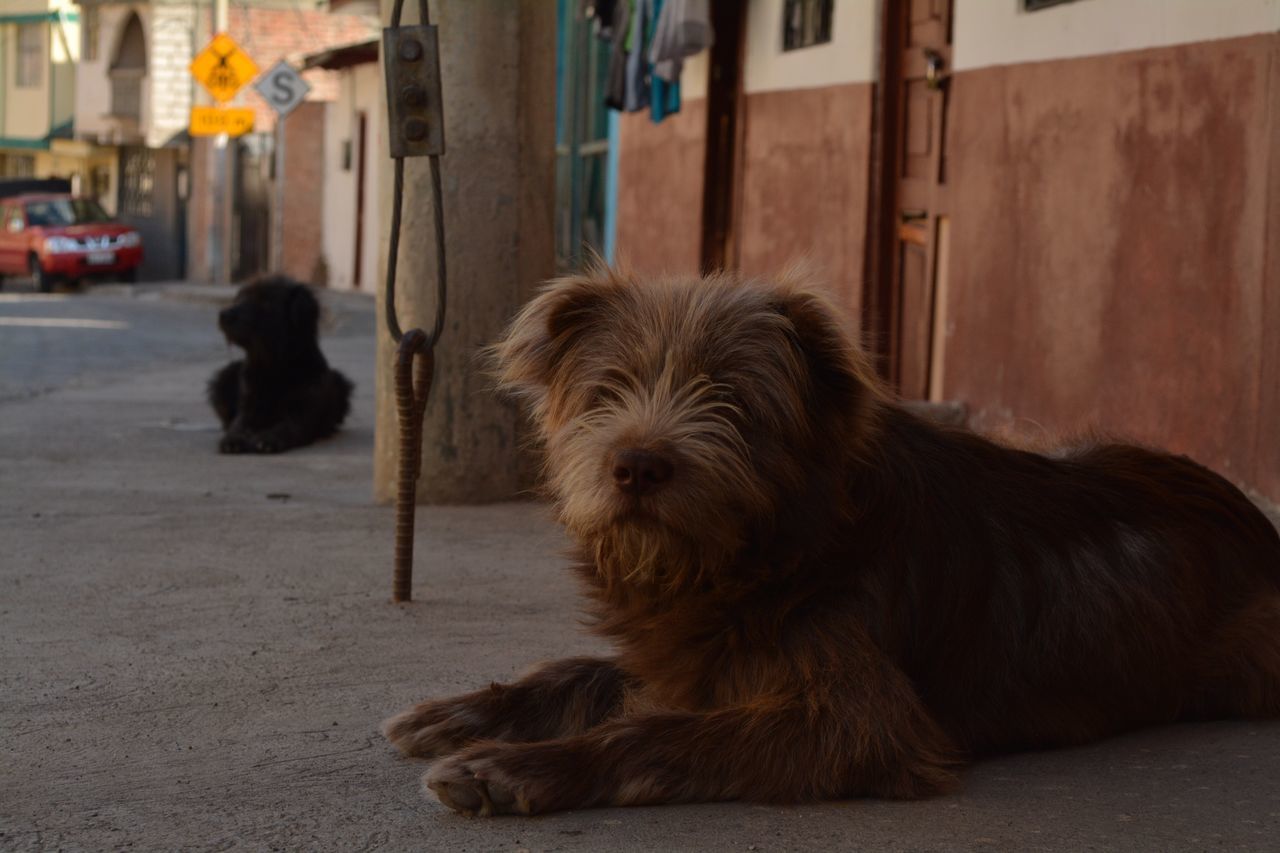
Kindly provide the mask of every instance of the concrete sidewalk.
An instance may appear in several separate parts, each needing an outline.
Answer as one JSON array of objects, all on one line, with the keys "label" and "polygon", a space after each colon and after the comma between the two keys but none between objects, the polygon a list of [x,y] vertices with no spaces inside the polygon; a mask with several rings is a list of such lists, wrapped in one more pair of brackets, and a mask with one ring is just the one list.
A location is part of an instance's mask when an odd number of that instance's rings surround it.
[{"label": "concrete sidewalk", "polygon": [[976,849],[1067,850],[1274,849],[1280,836],[1280,724],[1236,722],[1154,730],[1075,750],[1007,757],[978,764],[957,795],[921,803],[859,801],[788,808],[733,804],[585,812],[532,819],[468,820],[423,797],[417,782],[426,765],[398,759],[376,732],[382,718],[418,699],[462,691],[512,676],[536,660],[601,648],[579,630],[572,586],[557,555],[564,541],[535,504],[419,510],[418,603],[389,605],[392,511],[371,505],[372,340],[357,335],[326,341],[326,350],[360,385],[351,426],[334,441],[277,458],[218,457],[215,425],[200,396],[212,364],[172,365],[103,386],[65,389],[0,407],[0,614],[0,849],[252,849],[613,850]]}]

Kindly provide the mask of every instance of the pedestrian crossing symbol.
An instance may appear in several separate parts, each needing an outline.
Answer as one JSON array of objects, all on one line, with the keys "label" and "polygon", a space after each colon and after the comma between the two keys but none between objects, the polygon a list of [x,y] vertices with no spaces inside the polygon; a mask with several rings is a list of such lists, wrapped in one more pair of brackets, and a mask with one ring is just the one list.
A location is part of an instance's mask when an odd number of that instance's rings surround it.
[{"label": "pedestrian crossing symbol", "polygon": [[190,72],[209,92],[219,103],[231,100],[240,89],[251,82],[258,75],[259,69],[250,57],[226,33],[220,33],[194,58],[189,67]]}]

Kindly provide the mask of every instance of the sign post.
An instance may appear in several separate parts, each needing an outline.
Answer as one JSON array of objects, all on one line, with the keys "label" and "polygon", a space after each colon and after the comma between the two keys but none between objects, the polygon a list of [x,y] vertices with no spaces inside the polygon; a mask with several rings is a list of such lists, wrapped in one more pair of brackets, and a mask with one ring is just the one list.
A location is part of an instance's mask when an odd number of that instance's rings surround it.
[{"label": "sign post", "polygon": [[283,271],[283,249],[286,148],[286,117],[303,102],[312,88],[286,61],[280,60],[255,83],[254,87],[258,92],[277,113],[275,162],[276,198],[273,214],[272,267],[277,272]]},{"label": "sign post", "polygon": [[[230,281],[230,237],[228,225],[232,179],[228,153],[228,138],[246,133],[253,128],[253,110],[199,106],[192,108],[189,129],[191,136],[215,136],[215,172],[214,237],[211,255],[214,282],[225,283]],[[227,0],[215,0],[214,26],[216,34],[207,46],[190,63],[189,70],[219,105],[231,100],[241,88],[258,74],[257,66],[224,31],[227,25]]]}]

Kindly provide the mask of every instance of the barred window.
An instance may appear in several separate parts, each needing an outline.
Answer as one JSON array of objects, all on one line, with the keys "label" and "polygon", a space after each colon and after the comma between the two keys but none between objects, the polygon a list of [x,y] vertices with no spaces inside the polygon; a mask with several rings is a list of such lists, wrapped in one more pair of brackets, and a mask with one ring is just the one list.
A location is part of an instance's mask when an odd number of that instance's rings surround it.
[{"label": "barred window", "polygon": [[131,148],[124,151],[123,158],[121,190],[121,214],[142,218],[152,217],[154,209],[154,183],[156,166],[154,152],[143,148]]},{"label": "barred window", "polygon": [[15,78],[15,86],[23,88],[35,88],[42,85],[44,67],[47,60],[46,51],[46,32],[44,23],[18,25],[17,37],[17,64]]}]

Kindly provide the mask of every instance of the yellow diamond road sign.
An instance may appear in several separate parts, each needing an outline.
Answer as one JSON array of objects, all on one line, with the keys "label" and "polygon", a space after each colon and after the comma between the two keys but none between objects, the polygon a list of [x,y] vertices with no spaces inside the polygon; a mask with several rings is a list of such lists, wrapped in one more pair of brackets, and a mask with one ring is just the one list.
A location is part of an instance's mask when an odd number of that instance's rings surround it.
[{"label": "yellow diamond road sign", "polygon": [[216,136],[224,133],[235,138],[253,130],[255,114],[251,108],[221,107],[208,107],[196,106],[191,109],[189,129],[190,136]]},{"label": "yellow diamond road sign", "polygon": [[229,101],[244,86],[248,84],[257,76],[259,69],[253,61],[236,43],[230,36],[220,32],[195,58],[189,66],[191,73],[210,93],[219,102]]}]

